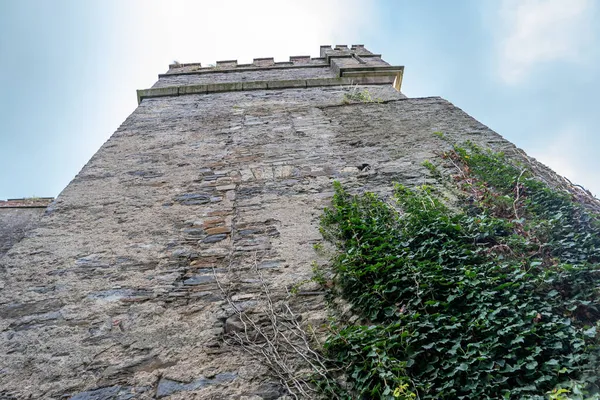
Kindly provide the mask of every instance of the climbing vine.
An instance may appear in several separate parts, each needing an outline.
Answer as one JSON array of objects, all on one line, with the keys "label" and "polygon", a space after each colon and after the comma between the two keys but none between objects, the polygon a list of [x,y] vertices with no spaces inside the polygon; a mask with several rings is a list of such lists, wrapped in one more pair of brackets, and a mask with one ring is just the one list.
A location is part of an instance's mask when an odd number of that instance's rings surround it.
[{"label": "climbing vine", "polygon": [[459,204],[449,204],[434,187],[409,188],[397,184],[392,199],[383,199],[371,193],[351,195],[337,182],[332,206],[324,211],[321,231],[339,250],[333,262],[336,288],[360,317],[359,323],[334,325],[324,348],[334,369],[344,368],[347,384],[343,391],[348,398],[380,399],[597,399],[600,382],[599,360],[600,220],[598,215],[576,202],[567,194],[554,191],[539,181],[526,169],[497,153],[466,143],[442,155],[439,163],[453,167],[452,177],[441,173],[431,161],[426,166],[439,181],[459,193]]}]

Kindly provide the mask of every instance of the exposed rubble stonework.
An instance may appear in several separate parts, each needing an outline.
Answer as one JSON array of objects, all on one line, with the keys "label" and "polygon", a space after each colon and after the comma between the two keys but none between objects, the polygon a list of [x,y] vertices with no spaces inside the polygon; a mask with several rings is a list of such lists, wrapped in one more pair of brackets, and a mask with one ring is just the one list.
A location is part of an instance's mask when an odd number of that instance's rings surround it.
[{"label": "exposed rubble stonework", "polygon": [[0,200],[0,257],[2,257],[14,244],[18,242],[31,230],[35,227],[47,207],[54,198],[25,198],[23,199],[18,199]]},{"label": "exposed rubble stonework", "polygon": [[[242,328],[230,304],[259,319],[264,302],[264,283],[275,302],[287,298],[299,319],[318,330],[327,320],[325,301],[320,291],[291,297],[291,288],[311,278],[311,263],[321,261],[312,244],[320,242],[319,217],[333,194],[332,182],[339,179],[350,190],[389,193],[396,181],[410,186],[433,182],[422,163],[450,145],[432,133],[440,130],[453,142],[468,140],[513,154],[519,152],[513,145],[447,101],[437,97],[407,99],[400,91],[403,67],[393,67],[360,45],[323,47],[319,58],[297,56],[282,64],[262,58],[244,66],[229,60],[208,68],[197,64],[174,64],[152,88],[137,92],[141,103],[50,206],[37,227],[0,258],[0,398],[9,399],[270,399],[287,398],[285,389],[263,361],[223,339],[226,332]],[[231,302],[224,300],[223,288],[229,293]]]}]

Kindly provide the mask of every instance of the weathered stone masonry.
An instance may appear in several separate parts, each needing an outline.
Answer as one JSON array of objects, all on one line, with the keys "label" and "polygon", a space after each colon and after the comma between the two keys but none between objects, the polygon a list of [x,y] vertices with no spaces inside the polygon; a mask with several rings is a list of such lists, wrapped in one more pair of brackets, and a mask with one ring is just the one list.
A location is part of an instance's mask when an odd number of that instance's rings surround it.
[{"label": "weathered stone masonry", "polygon": [[[360,46],[322,47],[320,58],[292,57],[289,63],[276,63],[271,59],[259,59],[249,66],[230,61],[206,69],[197,64],[173,64],[152,89],[139,91],[140,105],[48,208],[38,227],[0,260],[0,398],[103,399],[165,398],[174,399],[275,399],[286,394],[277,381],[269,375],[266,367],[239,348],[223,344],[224,331],[235,328],[231,310],[216,283],[230,287],[234,303],[247,313],[260,312],[262,287],[254,268],[260,269],[274,298],[286,298],[290,287],[311,277],[311,263],[319,258],[312,245],[321,240],[317,220],[331,197],[333,180],[340,180],[349,188],[387,193],[395,181],[410,185],[428,182],[428,173],[421,163],[448,144],[431,133],[442,130],[453,141],[469,140],[511,152],[514,146],[448,102],[439,98],[408,99],[398,91],[404,69],[392,67]],[[293,306],[304,322],[319,327],[326,315],[321,295],[294,297]],[[344,94],[366,90],[377,103],[344,102]]]},{"label": "weathered stone masonry", "polygon": [[4,201],[0,200],[0,258],[15,244],[19,242],[28,232],[34,228],[44,212],[46,207],[54,198],[28,198],[26,199],[11,199]]}]

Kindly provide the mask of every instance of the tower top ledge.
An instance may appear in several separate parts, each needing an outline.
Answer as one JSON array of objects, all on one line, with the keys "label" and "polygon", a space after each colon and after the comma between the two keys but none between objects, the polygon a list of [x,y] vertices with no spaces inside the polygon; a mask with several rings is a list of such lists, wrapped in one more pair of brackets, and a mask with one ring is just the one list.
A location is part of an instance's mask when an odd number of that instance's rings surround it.
[{"label": "tower top ledge", "polygon": [[276,62],[274,57],[270,57],[254,58],[252,63],[241,64],[236,60],[220,60],[206,66],[202,66],[202,63],[182,63],[176,62],[169,65],[169,70],[164,74],[160,74],[159,77],[170,75],[177,75],[191,73],[203,73],[235,71],[277,68],[282,68],[299,67],[304,68],[313,66],[316,67],[324,67],[329,65],[329,59],[332,57],[352,57],[353,54],[360,57],[375,58],[381,59],[381,54],[375,54],[366,49],[364,45],[360,44],[355,44],[351,45],[320,45],[320,57],[312,57],[308,55],[302,55],[290,56],[288,61],[282,61]]},{"label": "tower top ledge", "polygon": [[[291,56],[288,61],[276,62],[274,57],[254,58],[252,63],[239,64],[237,60],[221,60],[204,68],[201,63],[172,63],[167,72],[159,75],[159,81],[168,82],[173,84],[159,84],[149,89],[138,90],[138,103],[146,98],[237,91],[296,88],[305,88],[325,86],[376,85],[391,84],[400,92],[404,68],[403,66],[393,66],[383,60],[380,54],[371,53],[363,44],[343,45],[321,45],[319,57],[304,55]],[[325,73],[306,74],[306,72],[279,74],[272,70],[295,69],[315,68],[328,69]],[[204,75],[207,74],[219,74],[214,77],[195,78],[185,75]],[[229,74],[226,79],[223,74]],[[307,79],[306,76],[315,76]]]}]

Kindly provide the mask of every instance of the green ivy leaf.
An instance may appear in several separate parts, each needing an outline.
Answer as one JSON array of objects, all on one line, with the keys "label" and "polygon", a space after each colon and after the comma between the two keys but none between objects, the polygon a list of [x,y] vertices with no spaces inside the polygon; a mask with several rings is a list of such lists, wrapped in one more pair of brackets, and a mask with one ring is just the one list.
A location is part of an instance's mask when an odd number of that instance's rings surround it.
[{"label": "green ivy leaf", "polygon": [[597,332],[596,331],[596,326],[594,326],[586,330],[584,330],[583,334],[588,337],[595,337]]}]

